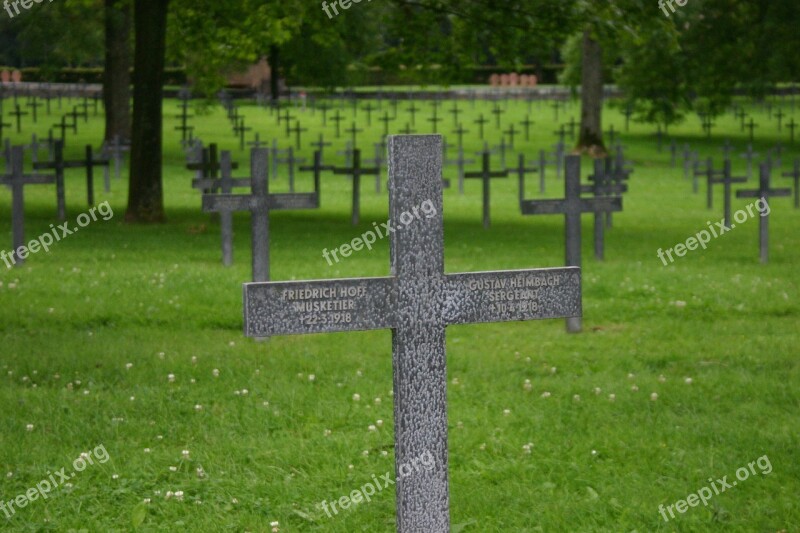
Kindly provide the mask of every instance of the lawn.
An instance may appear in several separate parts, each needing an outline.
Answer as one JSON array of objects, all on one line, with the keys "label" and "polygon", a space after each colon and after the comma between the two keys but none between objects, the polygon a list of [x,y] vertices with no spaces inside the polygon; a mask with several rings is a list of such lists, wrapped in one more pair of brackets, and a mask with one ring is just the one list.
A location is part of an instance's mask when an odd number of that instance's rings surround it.
[{"label": "lawn", "polygon": [[[0,272],[0,501],[9,502],[52,475],[58,487],[0,517],[0,529],[19,531],[174,531],[394,531],[394,487],[330,516],[321,507],[394,470],[390,331],[283,337],[258,342],[243,337],[241,284],[250,278],[249,215],[235,216],[235,266],[221,266],[217,219],[202,213],[176,132],[177,102],[165,101],[165,200],[169,223],[155,226],[131,226],[123,223],[128,179],[112,180],[112,192],[104,193],[98,178],[95,203],[109,202],[115,217],[93,223],[29,259],[23,267]],[[450,327],[447,334],[451,516],[454,531],[692,531],[800,531],[800,392],[800,213],[786,197],[771,201],[771,257],[768,266],[758,261],[758,220],[752,219],[665,267],[656,250],[675,247],[723,216],[720,186],[713,211],[706,210],[704,185],[695,195],[680,165],[672,169],[668,149],[657,151],[653,127],[634,123],[622,137],[634,169],[624,207],[606,235],[606,261],[592,258],[592,216],[583,216],[584,333],[568,336],[563,320]],[[444,192],[445,270],[451,272],[563,266],[563,217],[523,217],[518,213],[516,179],[492,182],[492,227],[482,229],[480,183],[470,179],[462,196],[454,186]],[[388,199],[364,178],[360,226],[350,226],[349,180],[325,173],[320,210],[275,213],[271,217],[271,273],[274,280],[385,276],[389,273],[388,239],[329,267],[321,252],[352,240],[387,218]],[[744,173],[746,138],[732,112],[717,119],[713,140],[706,139],[695,117],[669,131],[680,145],[687,143],[720,166],[724,138],[735,143],[734,174]],[[580,112],[575,103],[556,120],[550,105],[533,103],[530,142],[518,135],[515,147],[535,159],[540,148],[551,148],[559,125]],[[318,111],[292,110],[306,128],[300,153],[311,160],[310,142],[322,131],[333,144],[326,159],[340,162],[353,111],[346,106],[340,139]],[[191,120],[199,137],[231,151],[244,170],[249,167],[221,107]],[[26,187],[26,237],[35,238],[56,223],[53,187]],[[462,102],[466,153],[473,158],[482,145],[473,120],[485,114],[487,141],[500,142],[490,104]],[[747,479],[672,518],[658,511],[727,477],[729,484],[752,462]],[[761,153],[789,135],[760,107],[746,106],[758,124],[754,149]],[[251,104],[241,106],[248,124],[265,139],[288,142],[274,115]],[[91,116],[76,138],[68,134],[67,157],[80,157],[83,145],[101,139],[102,117]],[[384,130],[378,116],[392,107],[384,100],[368,129],[364,110],[357,114],[366,159]],[[69,221],[87,209],[81,171],[70,171],[67,182]],[[10,193],[0,191],[0,232],[4,249],[10,248]],[[55,113],[11,136],[19,143],[61,118]],[[526,102],[509,102],[502,129],[528,115]],[[430,133],[430,104],[422,102],[415,122],[418,133]],[[546,198],[563,196],[563,182],[548,169]],[[449,102],[442,103],[440,132],[454,129]],[[624,118],[609,106],[604,123],[624,131]],[[411,118],[403,101],[391,129],[404,128]],[[528,177],[527,196],[538,197],[538,176]],[[783,155],[783,172],[799,154],[796,146]],[[287,190],[284,170],[270,190]],[[301,175],[297,190],[311,190],[311,178]],[[791,186],[776,169],[773,187]],[[734,211],[753,201],[734,199]]]}]

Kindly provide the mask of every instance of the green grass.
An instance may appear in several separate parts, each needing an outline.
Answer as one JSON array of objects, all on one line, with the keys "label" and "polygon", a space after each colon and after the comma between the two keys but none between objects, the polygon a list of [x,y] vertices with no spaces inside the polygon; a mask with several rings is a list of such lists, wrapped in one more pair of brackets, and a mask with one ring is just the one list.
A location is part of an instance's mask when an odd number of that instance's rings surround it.
[{"label": "green grass", "polygon": [[[133,227],[123,223],[127,181],[114,182],[111,194],[103,194],[99,179],[96,203],[109,200],[116,217],[90,225],[12,271],[0,270],[0,499],[8,501],[86,452],[102,444],[111,460],[89,467],[44,500],[34,501],[7,520],[0,511],[0,528],[17,531],[127,530],[268,531],[275,520],[282,531],[393,531],[393,489],[330,518],[319,508],[393,469],[391,334],[387,331],[275,338],[261,343],[242,337],[241,283],[250,279],[249,216],[236,216],[235,266],[221,267],[217,222],[201,212],[174,130],[175,101],[166,102],[165,195],[169,224]],[[584,334],[566,335],[563,320],[451,327],[447,333],[451,515],[454,531],[798,531],[800,527],[798,434],[800,213],[784,198],[772,201],[771,264],[759,265],[755,218],[665,268],[655,250],[675,246],[722,217],[720,193],[713,212],[706,210],[704,192],[694,195],[680,168],[670,168],[668,151],[657,153],[651,127],[634,124],[623,138],[635,166],[624,208],[606,237],[606,262],[592,259],[591,216],[584,217]],[[563,218],[519,216],[515,179],[492,182],[492,229],[481,229],[479,182],[468,182],[466,195],[445,191],[445,255],[447,272],[558,266],[563,265]],[[361,226],[349,226],[349,181],[325,175],[322,210],[275,213],[271,218],[272,277],[276,280],[388,275],[388,240],[329,268],[320,252],[347,242],[387,218],[387,196],[376,194],[369,178],[363,186]],[[681,499],[767,454],[774,471],[756,476],[665,523],[657,508]],[[714,143],[704,139],[696,119],[670,132],[720,162],[722,138],[730,137],[741,153],[746,142],[731,114],[718,120]],[[47,231],[56,218],[53,187],[26,189],[26,234],[29,239]],[[221,143],[247,169],[246,160],[220,109],[193,121],[202,139]],[[532,141],[516,144],[530,154],[554,143],[554,110],[534,105]],[[284,136],[267,110],[246,107],[247,123],[265,139]],[[69,173],[67,192],[70,220],[86,209],[81,172]],[[490,105],[464,103],[469,153],[481,147],[473,121],[481,111],[491,120]],[[754,108],[760,152],[779,139],[776,123]],[[103,122],[93,116],[66,154],[79,157],[82,143],[98,143]],[[305,128],[303,156],[321,128],[321,114],[297,111]],[[0,221],[5,248],[10,247],[10,194],[0,192]],[[523,120],[527,104],[513,101],[503,122]],[[547,197],[560,197],[564,184],[549,173]],[[376,142],[383,130],[376,113],[365,141]],[[24,128],[42,136],[56,115]],[[621,130],[624,120],[610,108],[604,120]],[[441,131],[453,130],[448,101]],[[340,151],[346,138],[333,139],[332,124],[324,131]],[[427,133],[428,104],[416,128]],[[184,491],[183,502],[165,498],[167,491]],[[500,139],[491,123],[486,134],[494,145]],[[299,190],[310,190],[310,179],[298,178]],[[396,128],[408,121],[403,102]],[[536,196],[536,178],[530,178],[528,196]],[[735,159],[734,173],[743,173],[744,160]],[[271,190],[287,190],[284,176]],[[579,114],[575,105],[560,120]],[[734,199],[735,210],[748,202]]]}]

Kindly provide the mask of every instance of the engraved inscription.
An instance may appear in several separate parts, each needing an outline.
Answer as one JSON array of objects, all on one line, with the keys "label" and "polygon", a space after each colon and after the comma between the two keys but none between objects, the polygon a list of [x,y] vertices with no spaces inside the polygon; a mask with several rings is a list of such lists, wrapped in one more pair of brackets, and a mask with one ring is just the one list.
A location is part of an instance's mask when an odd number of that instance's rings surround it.
[{"label": "engraved inscription", "polygon": [[290,307],[297,315],[302,325],[315,325],[346,324],[351,323],[353,319],[351,311],[356,309],[356,299],[366,297],[366,286],[340,286],[338,287],[316,287],[290,288],[284,289],[281,294],[282,301]]}]

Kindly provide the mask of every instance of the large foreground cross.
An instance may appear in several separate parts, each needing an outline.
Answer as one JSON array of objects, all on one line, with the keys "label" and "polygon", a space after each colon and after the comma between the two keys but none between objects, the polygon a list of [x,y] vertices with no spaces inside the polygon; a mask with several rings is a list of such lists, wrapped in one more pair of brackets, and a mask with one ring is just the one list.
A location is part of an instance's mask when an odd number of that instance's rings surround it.
[{"label": "large foreground cross", "polygon": [[392,329],[396,474],[400,466],[427,452],[435,458],[435,468],[406,477],[397,475],[397,531],[402,532],[449,532],[449,511],[445,336],[446,325],[572,317],[581,316],[580,268],[567,268],[444,274],[442,198],[442,136],[436,135],[391,136],[388,141],[390,209],[391,224],[396,225],[420,206],[425,214],[392,234],[390,247],[391,275],[387,277],[284,282],[250,283],[244,285],[244,308],[245,334],[252,337],[269,337],[274,335],[385,329]]}]

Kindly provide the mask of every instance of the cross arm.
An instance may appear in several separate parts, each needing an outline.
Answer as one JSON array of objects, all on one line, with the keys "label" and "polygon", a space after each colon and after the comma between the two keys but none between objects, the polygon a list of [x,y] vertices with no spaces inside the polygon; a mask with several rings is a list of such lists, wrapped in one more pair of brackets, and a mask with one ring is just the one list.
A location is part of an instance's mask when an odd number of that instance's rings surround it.
[{"label": "cross arm", "polygon": [[771,197],[783,197],[791,195],[792,190],[788,188],[782,188],[778,189],[770,189],[765,191],[759,190],[742,190],[736,191],[736,198],[760,198],[765,197],[768,199]]},{"label": "cross arm", "polygon": [[445,275],[445,296],[444,321],[446,325],[556,318],[582,317],[581,284],[581,270],[577,267],[562,268],[457,274]]},{"label": "cross arm", "polygon": [[245,335],[251,337],[265,337],[279,335],[387,329],[395,327],[394,315],[386,310],[396,308],[396,295],[394,289],[394,278],[343,279],[316,281],[267,282],[244,284],[244,323]]},{"label": "cross arm", "polygon": [[[192,179],[192,188],[201,189],[213,189],[222,187],[223,183],[220,178],[201,178],[201,179]],[[229,180],[231,187],[237,188],[251,187],[251,178],[234,178]]]},{"label": "cross arm", "polygon": [[205,212],[246,211],[255,211],[264,209],[265,202],[263,197],[248,195],[216,194],[204,194],[202,198],[202,210]]},{"label": "cross arm", "polygon": [[319,207],[319,195],[316,193],[280,193],[269,195],[268,205],[270,210],[283,210],[306,209],[313,209]]}]

